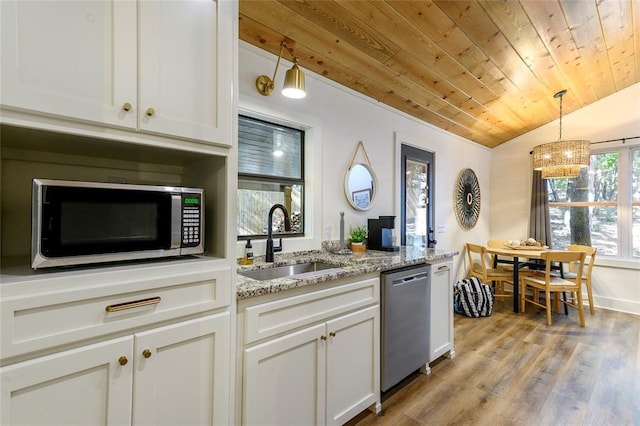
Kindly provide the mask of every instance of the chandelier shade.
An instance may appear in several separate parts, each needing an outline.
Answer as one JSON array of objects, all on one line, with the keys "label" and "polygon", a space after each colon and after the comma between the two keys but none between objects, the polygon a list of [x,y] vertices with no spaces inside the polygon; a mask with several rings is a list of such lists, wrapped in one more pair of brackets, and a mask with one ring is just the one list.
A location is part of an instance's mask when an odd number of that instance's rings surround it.
[{"label": "chandelier shade", "polygon": [[580,167],[588,167],[590,163],[590,142],[586,140],[566,140],[548,143],[536,146],[533,151],[533,166],[534,170],[542,170],[547,167],[570,166],[578,166],[578,174]]},{"label": "chandelier shade", "polygon": [[574,178],[579,176],[582,167],[588,167],[590,164],[590,142],[587,140],[562,140],[562,96],[566,94],[566,90],[562,90],[554,95],[555,98],[560,98],[560,115],[559,119],[560,127],[559,141],[542,144],[534,147],[533,152],[533,166],[534,170],[542,170],[541,176],[543,179],[562,178]]},{"label": "chandelier shade", "polygon": [[562,165],[560,166],[551,166],[545,167],[541,169],[541,179],[567,178],[573,178],[578,177],[583,166],[569,165]]}]

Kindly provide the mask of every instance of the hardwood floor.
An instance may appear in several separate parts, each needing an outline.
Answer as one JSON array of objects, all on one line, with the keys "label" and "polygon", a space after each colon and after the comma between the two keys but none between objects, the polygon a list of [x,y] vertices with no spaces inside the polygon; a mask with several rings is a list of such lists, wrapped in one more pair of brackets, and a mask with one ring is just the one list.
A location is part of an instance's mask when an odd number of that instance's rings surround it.
[{"label": "hardwood floor", "polygon": [[528,306],[525,314],[514,314],[510,300],[496,302],[493,315],[486,318],[469,318],[455,314],[455,345],[456,355],[454,359],[442,358],[433,363],[430,376],[415,373],[383,396],[383,411],[380,416],[366,411],[349,423],[360,425],[445,425],[449,424],[506,425],[640,425],[640,316],[597,309],[595,315],[586,314],[586,328],[579,327],[577,311],[570,310],[569,315],[553,314],[553,326],[547,326],[545,312]]}]

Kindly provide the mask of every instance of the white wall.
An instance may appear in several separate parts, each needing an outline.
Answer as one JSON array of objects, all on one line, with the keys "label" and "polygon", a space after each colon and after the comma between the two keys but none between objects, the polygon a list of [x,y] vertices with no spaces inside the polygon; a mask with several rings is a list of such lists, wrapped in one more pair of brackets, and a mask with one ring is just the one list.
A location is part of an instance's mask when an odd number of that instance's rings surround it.
[{"label": "white wall", "polygon": [[[366,218],[376,218],[380,215],[398,215],[395,225],[399,226],[398,186],[396,160],[396,139],[436,153],[436,224],[444,226],[444,231],[436,234],[437,248],[462,251],[465,241],[482,242],[488,240],[490,225],[488,203],[491,193],[490,188],[491,150],[419,121],[329,80],[305,70],[308,96],[300,101],[283,97],[279,92],[284,78],[284,72],[292,65],[283,58],[276,79],[276,92],[265,98],[255,90],[255,80],[261,74],[272,76],[277,58],[240,40],[239,59],[239,109],[295,122],[309,129],[308,135],[311,151],[307,155],[309,162],[307,171],[312,188],[307,188],[313,199],[307,201],[307,207],[312,206],[311,218],[312,230],[308,237],[294,241],[288,238],[284,242],[285,251],[320,249],[323,238],[323,230],[330,226],[330,239],[339,239],[339,212],[344,210],[346,229],[351,225],[366,224]],[[343,192],[343,180],[359,140],[363,142],[378,179],[379,189],[374,205],[369,211],[361,212],[351,208]],[[466,167],[473,168],[479,179],[483,202],[477,227],[470,231],[465,231],[458,225],[453,212],[453,185],[459,172]],[[264,241],[257,241],[254,245],[255,254],[264,254]],[[242,255],[242,243],[238,243],[237,257]],[[364,158],[359,154],[358,161],[365,162]],[[462,266],[458,256],[456,264]]]},{"label": "white wall", "polygon": [[[529,154],[533,147],[539,144],[558,140],[559,130],[559,120],[534,130],[497,147],[492,150],[492,161],[493,167],[490,178],[491,196],[489,201],[491,237],[497,239],[521,239],[527,236],[530,202],[532,171],[532,160]],[[585,139],[595,142],[628,137],[640,136],[640,84],[636,84],[604,99],[570,114],[563,115],[563,139]],[[606,258],[599,256],[593,273],[595,305],[640,314],[640,262],[626,261]],[[626,145],[640,144],[640,139],[626,142]],[[596,149],[607,145],[599,144],[592,147]],[[607,144],[619,146],[621,142]]]},{"label": "white wall", "polygon": [[[320,249],[324,229],[330,226],[330,239],[337,239],[339,230],[339,212],[344,210],[346,226],[366,223],[366,219],[386,215],[399,215],[396,141],[411,144],[436,153],[436,225],[444,225],[444,232],[435,234],[439,248],[459,251],[462,255],[465,242],[485,243],[489,238],[502,239],[523,238],[528,232],[531,175],[530,152],[536,144],[557,140],[559,128],[558,120],[491,150],[426,124],[322,77],[305,70],[308,96],[300,101],[283,97],[279,92],[285,72],[292,64],[283,58],[276,80],[277,90],[268,97],[264,97],[255,90],[255,80],[260,73],[272,76],[277,58],[240,40],[239,59],[239,108],[243,110],[299,124],[308,129],[307,173],[308,179],[307,222],[312,224],[308,237],[284,240],[284,252]],[[597,141],[640,135],[640,83],[563,118],[563,139],[582,138]],[[640,314],[640,265],[636,262],[614,262],[600,258],[594,272],[594,292],[598,306]],[[351,208],[343,193],[343,180],[357,144],[362,139],[378,179],[380,189],[373,207],[364,213]],[[478,223],[470,232],[459,227],[453,212],[453,185],[460,170],[472,167],[481,183],[482,205]],[[465,260],[457,255],[455,263],[457,277],[464,276]],[[256,255],[264,254],[264,241],[255,241],[254,248]],[[237,257],[242,256],[242,243],[237,244]]]}]

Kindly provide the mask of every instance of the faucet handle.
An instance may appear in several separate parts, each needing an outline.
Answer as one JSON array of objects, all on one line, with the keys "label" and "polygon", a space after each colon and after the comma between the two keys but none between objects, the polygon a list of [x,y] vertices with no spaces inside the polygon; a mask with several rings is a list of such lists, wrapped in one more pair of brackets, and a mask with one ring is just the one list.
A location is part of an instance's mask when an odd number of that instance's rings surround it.
[{"label": "faucet handle", "polygon": [[273,247],[273,252],[281,252],[283,248],[282,245],[282,238],[279,238],[279,245]]}]

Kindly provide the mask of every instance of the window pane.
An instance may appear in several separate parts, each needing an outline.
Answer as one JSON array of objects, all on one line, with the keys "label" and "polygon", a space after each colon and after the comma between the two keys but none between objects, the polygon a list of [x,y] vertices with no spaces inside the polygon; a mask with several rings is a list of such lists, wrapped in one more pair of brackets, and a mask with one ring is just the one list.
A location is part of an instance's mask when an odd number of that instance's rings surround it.
[{"label": "window pane", "polygon": [[[618,242],[617,207],[550,207],[549,209],[553,240],[553,249],[562,250],[567,249],[569,244],[583,244],[592,246],[598,248],[598,254],[611,255],[618,255]],[[577,239],[575,235],[573,239],[571,238],[572,232],[572,220],[578,223],[582,223],[580,217],[586,214],[588,217],[589,229],[588,236],[589,240],[585,242],[584,237]],[[580,234],[584,235],[584,227],[580,229],[573,229],[574,234]]]},{"label": "window pane", "polygon": [[616,201],[618,188],[618,152],[604,153],[591,155],[591,164],[589,168],[589,188],[588,201]]},{"label": "window pane", "polygon": [[[283,204],[288,211],[290,219],[292,233],[303,233],[303,221],[302,207],[303,193],[303,186],[299,184],[273,183],[263,182],[253,180],[239,179],[238,186],[238,204],[239,210],[237,226],[239,236],[266,235],[268,224],[268,214],[271,207],[275,204]],[[273,233],[284,233],[284,216],[278,208],[273,215]]]},{"label": "window pane", "polygon": [[552,203],[596,203],[609,202],[616,203],[618,198],[618,152],[591,154],[591,164],[589,168],[584,168],[578,177],[569,179],[549,179],[548,183],[550,208],[549,210],[552,230],[553,247],[557,249],[566,249],[569,244],[579,244],[597,247],[599,254],[617,255],[619,251],[618,240],[617,206],[557,206]]},{"label": "window pane", "polygon": [[249,174],[296,179],[302,179],[303,132],[298,130],[246,117],[239,117],[238,136],[238,173],[243,174]]},{"label": "window pane", "polygon": [[607,255],[618,255],[618,236],[617,213],[617,207],[590,207],[591,235],[592,246],[598,248],[598,254]]}]

